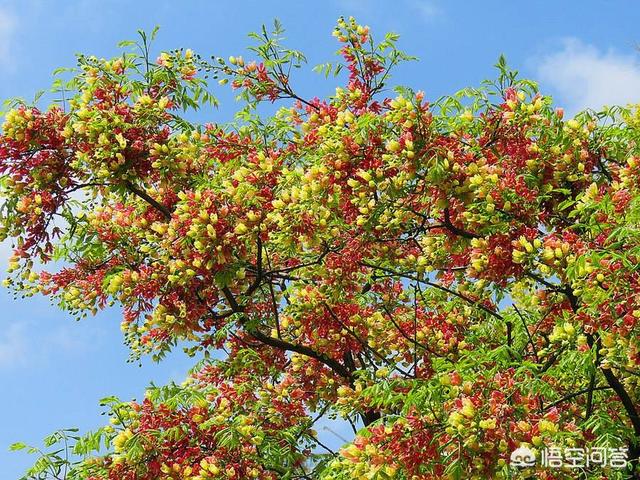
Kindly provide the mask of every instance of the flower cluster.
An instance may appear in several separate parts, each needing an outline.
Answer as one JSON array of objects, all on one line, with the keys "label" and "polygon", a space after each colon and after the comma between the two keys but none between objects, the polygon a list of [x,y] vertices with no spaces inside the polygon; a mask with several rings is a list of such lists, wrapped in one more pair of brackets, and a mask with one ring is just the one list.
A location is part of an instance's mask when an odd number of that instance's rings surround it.
[{"label": "flower cluster", "polygon": [[[621,108],[599,113],[585,112],[569,119],[528,81],[518,79],[501,58],[497,81],[428,103],[424,93],[399,88],[393,98],[383,96],[390,71],[408,57],[396,48],[396,34],[376,43],[368,27],[342,18],[335,29],[342,61],[319,67],[325,74],[346,72],[332,97],[307,99],[295,92],[290,74],[303,65],[305,56],[282,45],[282,28],[255,34],[254,58],[204,59],[188,49],[161,53],[155,61],[128,53],[114,61],[81,56],[68,105],[43,109],[21,104],[6,114],[0,142],[1,195],[0,238],[13,238],[15,249],[5,284],[24,294],[43,293],[80,316],[111,306],[121,306],[123,335],[137,357],[150,352],[157,360],[178,344],[203,359],[184,385],[149,389],[144,402],[111,404],[113,424],[100,430],[111,451],[98,455],[94,437],[78,440],[75,452],[89,458],[68,466],[77,478],[96,480],[178,480],[320,478],[328,479],[573,478],[571,472],[511,468],[509,452],[524,446],[539,454],[545,447],[627,446],[630,460],[628,471],[585,469],[584,478],[631,478],[640,458],[640,200],[640,126],[637,110]],[[206,84],[210,76],[234,88],[246,105],[233,124],[191,124],[178,112],[215,101]],[[313,429],[314,423],[339,418],[359,429],[353,441],[336,452]],[[286,103],[269,116],[259,116],[261,101]]]}]

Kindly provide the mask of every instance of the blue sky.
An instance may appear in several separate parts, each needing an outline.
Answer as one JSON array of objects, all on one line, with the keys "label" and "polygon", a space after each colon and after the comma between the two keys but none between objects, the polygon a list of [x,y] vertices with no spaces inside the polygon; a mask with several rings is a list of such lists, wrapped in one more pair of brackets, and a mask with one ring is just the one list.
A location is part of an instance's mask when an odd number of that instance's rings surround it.
[{"label": "blue sky", "polygon": [[[544,93],[549,93],[569,112],[607,104],[640,101],[640,55],[635,47],[640,43],[640,8],[635,1],[496,1],[394,0],[256,1],[242,0],[224,1],[94,0],[0,0],[0,98],[22,96],[32,99],[34,92],[51,84],[50,72],[58,66],[74,66],[74,53],[81,52],[107,57],[117,54],[117,41],[135,37],[136,30],[161,26],[156,49],[188,47],[208,55],[242,54],[248,58],[246,33],[278,17],[287,29],[288,44],[305,52],[311,66],[294,81],[303,96],[330,94],[336,86],[311,72],[312,65],[332,60],[337,45],[330,34],[339,15],[354,15],[379,35],[391,30],[401,34],[401,48],[421,59],[398,69],[393,82],[424,90],[431,100],[495,75],[492,66],[501,52],[523,75],[539,80]],[[192,362],[179,351],[157,366],[146,358],[142,366],[126,363],[128,353],[121,341],[118,310],[112,310],[78,323],[42,298],[15,301],[5,290],[0,291],[0,458],[2,478],[15,479],[29,463],[28,457],[6,452],[7,445],[18,440],[35,443],[56,428],[75,426],[85,429],[102,424],[98,399],[113,393],[127,399],[139,396],[149,382],[163,383],[171,379],[181,380]],[[232,118],[234,103],[224,94],[222,106],[201,117],[218,122]],[[5,265],[10,249],[0,244],[0,264]]]}]

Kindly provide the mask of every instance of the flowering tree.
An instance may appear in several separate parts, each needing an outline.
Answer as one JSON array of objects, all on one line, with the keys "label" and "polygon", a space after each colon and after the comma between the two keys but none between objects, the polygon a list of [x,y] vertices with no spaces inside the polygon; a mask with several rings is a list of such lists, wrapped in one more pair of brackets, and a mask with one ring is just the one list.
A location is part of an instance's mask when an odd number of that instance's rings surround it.
[{"label": "flowering tree", "polygon": [[[640,114],[624,108],[582,113],[567,121],[531,81],[519,80],[500,59],[498,80],[431,103],[409,89],[386,90],[391,69],[408,57],[396,48],[394,34],[375,44],[367,27],[341,19],[334,33],[341,45],[342,63],[319,66],[328,77],[346,68],[349,77],[330,99],[301,98],[292,87],[289,74],[304,64],[303,54],[281,46],[281,28],[253,35],[252,62],[236,57],[208,61],[187,49],[164,53],[152,62],[146,34],[139,43],[140,52],[108,61],[80,55],[74,78],[64,86],[67,100],[43,110],[21,103],[6,114],[0,145],[3,202],[1,235],[16,240],[7,285],[27,295],[41,293],[56,299],[62,308],[82,316],[115,304],[123,307],[122,331],[135,356],[149,354],[158,359],[178,344],[202,358],[184,384],[148,389],[142,402],[106,400],[112,424],[82,437],[71,431],[56,432],[45,443],[70,446],[41,456],[26,478],[113,480],[538,478],[635,478],[640,452]],[[207,88],[208,77],[231,83],[245,105],[233,123],[194,125],[179,112],[216,102]],[[591,464],[578,470],[540,465],[545,448],[624,448],[629,465]],[[336,452],[319,439],[313,425],[320,419],[341,419],[354,425],[354,440]],[[539,456],[536,465],[516,469],[508,462],[516,447]],[[261,101],[284,104],[273,116],[258,115]]]}]

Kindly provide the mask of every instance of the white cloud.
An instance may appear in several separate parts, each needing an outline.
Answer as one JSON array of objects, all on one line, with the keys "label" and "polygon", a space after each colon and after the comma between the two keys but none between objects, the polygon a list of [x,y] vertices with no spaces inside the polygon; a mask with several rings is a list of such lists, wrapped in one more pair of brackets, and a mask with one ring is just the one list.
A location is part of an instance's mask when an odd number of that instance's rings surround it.
[{"label": "white cloud", "polygon": [[12,256],[13,252],[13,248],[12,248],[10,240],[6,240],[0,243],[0,268],[5,269],[8,263],[8,259]]},{"label": "white cloud", "polygon": [[27,359],[27,340],[24,323],[11,323],[3,328],[0,337],[0,369],[26,364]]},{"label": "white cloud", "polygon": [[413,6],[423,20],[427,22],[431,22],[432,21],[443,13],[441,8],[432,1],[430,0],[417,0],[413,2]]},{"label": "white cloud", "polygon": [[46,341],[47,353],[54,357],[58,355],[62,352],[72,352],[76,354],[88,351],[88,345],[87,338],[83,338],[82,333],[77,330],[77,325],[65,325],[58,328],[49,334],[45,339]]},{"label": "white cloud", "polygon": [[537,61],[537,74],[543,85],[551,87],[556,93],[556,103],[565,106],[568,112],[572,114],[586,108],[597,109],[605,105],[621,105],[640,102],[640,55],[634,54],[625,55],[612,50],[604,52],[575,38],[565,39],[561,50],[547,55]]},{"label": "white cloud", "polygon": [[15,31],[16,31],[17,23],[16,17],[10,12],[0,7],[0,65],[4,67],[10,67],[12,63],[13,39]]},{"label": "white cloud", "polygon": [[[56,319],[45,315],[37,320],[20,320],[5,322],[0,322],[0,371],[18,368],[34,368],[48,363],[62,355],[71,355],[77,358],[81,358],[89,352],[89,346],[97,344],[99,340],[98,333],[90,328],[81,328],[76,324],[51,325]],[[35,311],[30,312],[36,316]]]}]

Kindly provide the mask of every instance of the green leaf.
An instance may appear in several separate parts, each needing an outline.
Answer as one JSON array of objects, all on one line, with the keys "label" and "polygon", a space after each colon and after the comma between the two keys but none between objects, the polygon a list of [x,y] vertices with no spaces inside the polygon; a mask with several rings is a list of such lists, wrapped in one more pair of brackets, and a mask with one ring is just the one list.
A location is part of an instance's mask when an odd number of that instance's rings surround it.
[{"label": "green leaf", "polygon": [[160,25],[156,25],[151,32],[150,36],[151,40],[155,40],[156,37],[159,31],[160,27]]},{"label": "green leaf", "polygon": [[123,40],[125,41],[121,41],[116,45],[120,48],[122,48],[136,45],[136,42],[132,40]]}]

